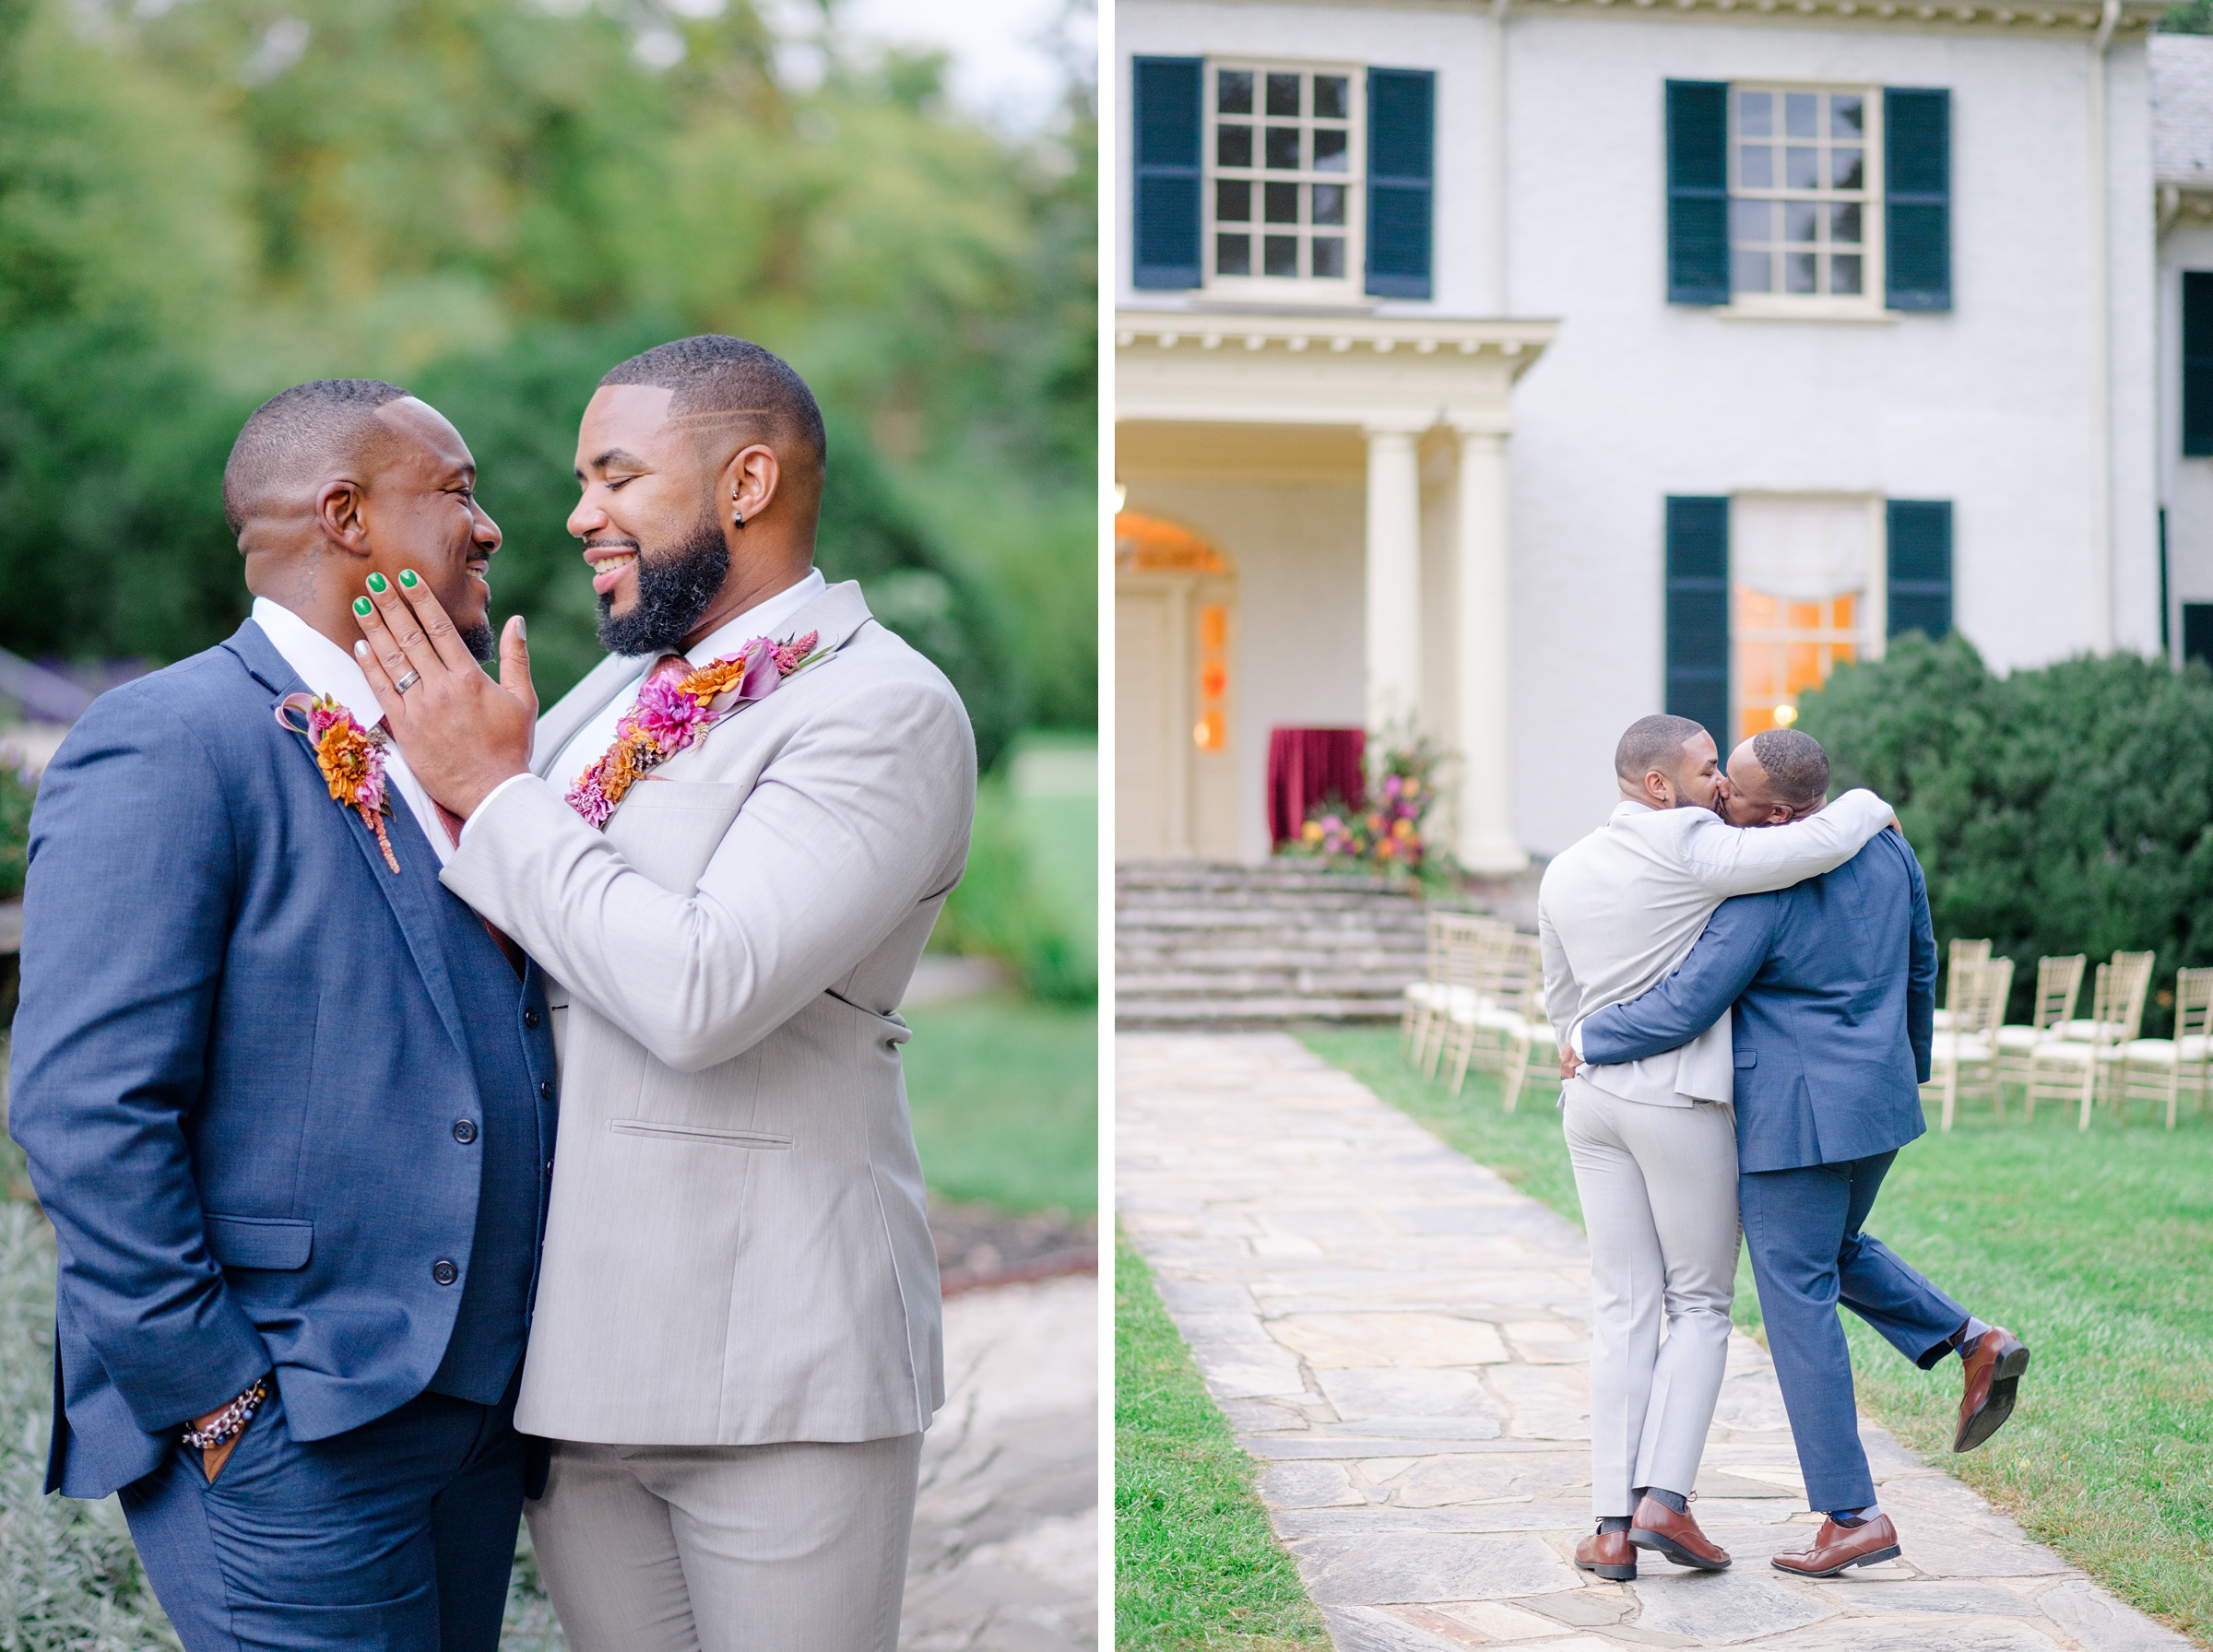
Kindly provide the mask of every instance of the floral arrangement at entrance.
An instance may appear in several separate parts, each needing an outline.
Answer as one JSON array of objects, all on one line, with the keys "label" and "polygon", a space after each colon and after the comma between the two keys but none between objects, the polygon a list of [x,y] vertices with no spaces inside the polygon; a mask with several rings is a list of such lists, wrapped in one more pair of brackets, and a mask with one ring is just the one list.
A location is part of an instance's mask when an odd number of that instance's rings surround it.
[{"label": "floral arrangement at entrance", "polygon": [[1438,794],[1434,777],[1445,757],[1426,740],[1414,738],[1371,744],[1367,796],[1356,804],[1333,796],[1311,806],[1297,840],[1284,845],[1283,853],[1313,859],[1349,871],[1417,876],[1438,869],[1426,831],[1426,817]]}]

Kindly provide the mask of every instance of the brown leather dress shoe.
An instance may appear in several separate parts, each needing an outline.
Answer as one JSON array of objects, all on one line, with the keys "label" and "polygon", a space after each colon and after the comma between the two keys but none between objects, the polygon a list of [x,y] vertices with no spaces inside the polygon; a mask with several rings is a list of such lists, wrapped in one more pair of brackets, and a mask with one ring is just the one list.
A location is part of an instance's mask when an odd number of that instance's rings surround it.
[{"label": "brown leather dress shoe", "polygon": [[1627,1532],[1594,1532],[1580,1540],[1575,1553],[1575,1564],[1580,1568],[1614,1581],[1633,1581],[1637,1575],[1637,1557]]},{"label": "brown leather dress shoe", "polygon": [[1707,1538],[1687,1510],[1680,1514],[1648,1494],[1639,1501],[1627,1539],[1637,1547],[1655,1551],[1676,1564],[1713,1572],[1727,1569],[1733,1562],[1728,1552]]},{"label": "brown leather dress shoe", "polygon": [[1956,1454],[1972,1450],[1992,1437],[2008,1418],[2015,1405],[2018,1379],[2030,1364],[2030,1350],[2009,1331],[1994,1325],[1982,1335],[1972,1352],[1963,1357],[1965,1381],[1953,1448]]},{"label": "brown leather dress shoe", "polygon": [[1846,1528],[1827,1517],[1812,1545],[1806,1549],[1779,1553],[1770,1559],[1773,1568],[1804,1577],[1829,1577],[1855,1565],[1865,1566],[1899,1557],[1901,1552],[1894,1528],[1887,1515],[1881,1515],[1857,1527]]}]

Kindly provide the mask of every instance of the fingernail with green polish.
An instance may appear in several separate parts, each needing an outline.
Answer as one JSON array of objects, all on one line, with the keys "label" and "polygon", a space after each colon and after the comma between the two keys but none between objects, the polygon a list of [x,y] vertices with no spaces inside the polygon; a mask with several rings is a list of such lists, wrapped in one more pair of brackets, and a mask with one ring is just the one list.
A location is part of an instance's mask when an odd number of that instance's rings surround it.
[{"label": "fingernail with green polish", "polygon": [[401,585],[411,589],[419,584],[418,577],[412,570],[403,570],[398,577]]},{"label": "fingernail with green polish", "polygon": [[380,594],[384,593],[388,587],[387,580],[379,572],[373,572],[368,576],[367,584],[372,591]]},{"label": "fingernail with green polish", "polygon": [[373,610],[373,605],[367,597],[358,597],[353,604],[354,610],[359,616],[367,617]]}]

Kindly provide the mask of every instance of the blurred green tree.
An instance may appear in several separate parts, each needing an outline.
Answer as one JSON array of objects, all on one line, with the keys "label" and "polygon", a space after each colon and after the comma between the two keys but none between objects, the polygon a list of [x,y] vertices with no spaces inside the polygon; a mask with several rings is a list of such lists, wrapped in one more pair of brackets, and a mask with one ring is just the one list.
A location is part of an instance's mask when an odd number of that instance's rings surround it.
[{"label": "blurred green tree", "polygon": [[860,577],[882,617],[941,661],[968,698],[987,761],[1027,721],[1083,727],[1095,719],[1094,107],[1080,78],[1052,131],[1015,137],[958,114],[944,96],[940,59],[855,51],[824,6],[819,82],[802,92],[778,76],[778,41],[748,0],[696,18],[648,0],[0,0],[0,643],[28,655],[176,656],[224,635],[246,601],[219,509],[219,470],[241,419],[263,396],[308,376],[375,374],[408,385],[445,410],[478,452],[487,502],[509,537],[493,574],[497,606],[527,613],[546,692],[561,691],[597,658],[591,595],[566,530],[574,422],[600,372],[637,348],[692,331],[732,331],[778,348],[815,384],[834,432],[821,560],[833,577]]}]

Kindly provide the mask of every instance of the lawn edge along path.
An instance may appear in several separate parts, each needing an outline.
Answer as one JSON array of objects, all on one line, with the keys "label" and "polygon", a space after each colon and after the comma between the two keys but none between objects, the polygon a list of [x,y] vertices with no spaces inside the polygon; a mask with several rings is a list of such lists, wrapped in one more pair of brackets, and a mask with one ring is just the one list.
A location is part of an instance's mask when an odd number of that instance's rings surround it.
[{"label": "lawn edge along path", "polygon": [[1122,1649],[1235,1648],[1238,1652],[1296,1652],[1331,1646],[1320,1614],[1308,1599],[1256,1493],[1259,1465],[1236,1444],[1226,1421],[1208,1394],[1190,1353],[1164,1308],[1148,1266],[1117,1229],[1115,1434],[1117,1646]]}]

